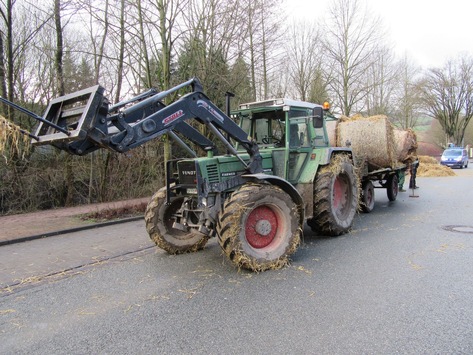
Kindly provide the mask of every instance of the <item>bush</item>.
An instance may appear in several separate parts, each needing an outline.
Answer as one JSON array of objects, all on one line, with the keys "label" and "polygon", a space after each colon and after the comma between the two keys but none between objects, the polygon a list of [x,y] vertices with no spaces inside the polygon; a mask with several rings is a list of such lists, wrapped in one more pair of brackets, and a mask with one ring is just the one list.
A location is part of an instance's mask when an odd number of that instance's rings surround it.
[{"label": "bush", "polygon": [[84,204],[150,196],[163,185],[164,177],[163,148],[161,142],[152,142],[125,154],[121,154],[104,150],[96,151],[86,156],[73,156],[50,147],[38,147],[24,160],[1,161],[0,166],[0,215],[9,214]]}]

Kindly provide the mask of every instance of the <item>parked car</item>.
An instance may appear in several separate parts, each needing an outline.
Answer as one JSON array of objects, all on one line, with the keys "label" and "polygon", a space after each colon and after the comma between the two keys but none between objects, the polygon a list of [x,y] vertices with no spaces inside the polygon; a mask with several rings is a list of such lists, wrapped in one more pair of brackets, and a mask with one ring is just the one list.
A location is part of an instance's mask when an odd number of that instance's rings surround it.
[{"label": "parked car", "polygon": [[468,157],[467,150],[462,148],[448,148],[442,154],[440,163],[447,166],[452,167],[467,168],[469,163]]}]

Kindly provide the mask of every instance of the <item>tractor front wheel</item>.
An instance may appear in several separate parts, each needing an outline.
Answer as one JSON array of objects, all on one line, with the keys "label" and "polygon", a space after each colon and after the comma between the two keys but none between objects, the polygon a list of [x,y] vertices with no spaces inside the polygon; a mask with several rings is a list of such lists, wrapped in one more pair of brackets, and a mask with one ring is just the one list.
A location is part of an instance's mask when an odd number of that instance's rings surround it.
[{"label": "tractor front wheel", "polygon": [[290,255],[295,252],[300,242],[302,227],[300,220],[300,210],[288,194],[278,187],[267,184],[252,183],[243,185],[230,196],[225,202],[223,208],[218,217],[217,231],[220,245],[227,256],[236,266],[258,272],[270,269],[278,269],[288,264]]},{"label": "tractor front wheel", "polygon": [[172,197],[169,206],[166,202],[166,188],[162,188],[155,193],[148,205],[145,214],[146,228],[151,239],[157,246],[171,254],[178,254],[190,252],[194,252],[203,248],[208,241],[208,237],[194,230],[184,231],[173,228],[173,224],[175,220],[174,215],[182,206],[184,199],[182,196]]}]

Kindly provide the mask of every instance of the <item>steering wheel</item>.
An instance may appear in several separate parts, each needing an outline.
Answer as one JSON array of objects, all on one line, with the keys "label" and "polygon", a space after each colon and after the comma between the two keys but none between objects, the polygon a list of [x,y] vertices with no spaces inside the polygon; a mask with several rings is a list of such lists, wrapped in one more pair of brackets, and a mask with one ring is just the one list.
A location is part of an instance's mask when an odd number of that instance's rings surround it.
[{"label": "steering wheel", "polygon": [[281,144],[281,140],[273,136],[269,136],[262,139],[262,143],[265,144],[269,144],[274,143],[275,145],[279,145]]}]

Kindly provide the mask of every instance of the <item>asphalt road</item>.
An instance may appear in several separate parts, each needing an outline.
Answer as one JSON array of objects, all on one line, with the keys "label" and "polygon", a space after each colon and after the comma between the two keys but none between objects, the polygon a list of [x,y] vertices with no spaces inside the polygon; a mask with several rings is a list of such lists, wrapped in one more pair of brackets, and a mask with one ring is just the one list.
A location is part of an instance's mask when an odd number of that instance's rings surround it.
[{"label": "asphalt road", "polygon": [[418,197],[409,197],[409,193],[401,193],[395,203],[388,202],[384,190],[378,190],[373,213],[358,215],[351,234],[335,238],[316,236],[306,229],[304,243],[294,256],[292,264],[284,269],[257,274],[236,270],[226,261],[215,240],[211,240],[206,249],[197,253],[171,257],[151,245],[145,231],[143,222],[134,222],[7,246],[0,247],[0,354],[146,354],[361,354],[472,354],[473,348],[473,169],[468,169],[459,176],[444,178],[418,178]]}]

